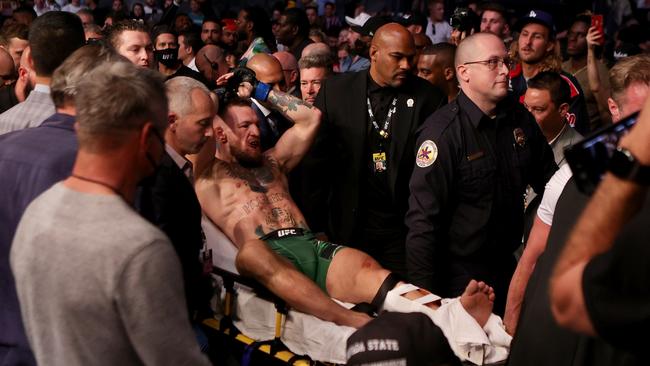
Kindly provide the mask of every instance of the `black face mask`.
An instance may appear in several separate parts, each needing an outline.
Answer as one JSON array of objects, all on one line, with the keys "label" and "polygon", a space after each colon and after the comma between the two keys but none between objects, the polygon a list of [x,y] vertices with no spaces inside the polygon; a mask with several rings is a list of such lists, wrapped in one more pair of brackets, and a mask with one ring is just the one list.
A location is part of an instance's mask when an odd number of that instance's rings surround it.
[{"label": "black face mask", "polygon": [[156,50],[154,52],[154,57],[156,61],[162,64],[167,67],[172,68],[176,66],[178,62],[178,50],[175,48],[166,48],[168,49]]}]

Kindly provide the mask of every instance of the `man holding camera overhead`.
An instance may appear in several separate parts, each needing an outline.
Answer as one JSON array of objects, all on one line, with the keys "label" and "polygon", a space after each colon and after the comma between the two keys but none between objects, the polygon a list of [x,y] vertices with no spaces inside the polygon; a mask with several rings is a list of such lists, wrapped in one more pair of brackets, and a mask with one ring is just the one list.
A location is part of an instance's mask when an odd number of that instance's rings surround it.
[{"label": "man holding camera overhead", "polygon": [[508,285],[516,264],[513,252],[521,243],[523,224],[523,194],[527,184],[540,193],[557,168],[550,148],[534,119],[517,101],[508,97],[508,73],[512,63],[500,38],[490,33],[478,33],[468,37],[461,42],[456,53],[455,64],[461,91],[456,99],[430,116],[424,124],[417,142],[416,164],[410,183],[411,196],[406,221],[409,230],[406,245],[406,257],[409,279],[415,284],[442,296],[459,296],[472,277],[487,281],[494,287],[496,296],[494,313],[503,314]]}]

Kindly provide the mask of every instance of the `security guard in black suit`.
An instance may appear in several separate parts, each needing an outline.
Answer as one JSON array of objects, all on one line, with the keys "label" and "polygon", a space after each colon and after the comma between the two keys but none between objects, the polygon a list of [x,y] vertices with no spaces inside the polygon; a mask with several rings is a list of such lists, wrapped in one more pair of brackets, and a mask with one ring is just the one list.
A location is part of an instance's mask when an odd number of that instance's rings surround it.
[{"label": "security guard in black suit", "polygon": [[522,242],[524,203],[523,197],[526,186],[531,185],[537,194],[542,194],[546,183],[557,169],[552,151],[532,115],[513,99],[507,97],[507,75],[510,64],[502,41],[492,34],[480,33],[469,37],[460,44],[456,56],[457,73],[462,91],[455,100],[429,117],[421,129],[417,144],[416,166],[410,181],[411,196],[406,221],[409,231],[406,244],[408,274],[412,282],[444,297],[453,297],[461,294],[470,279],[482,280],[494,287],[496,296],[494,313],[503,314],[508,286],[516,265],[513,252]]},{"label": "security guard in black suit", "polygon": [[427,117],[446,102],[446,96],[437,88],[412,74],[410,70],[415,52],[412,36],[403,26],[391,22],[379,28],[375,34],[371,51],[371,66],[369,70],[328,78],[320,90],[315,104],[323,113],[321,128],[311,152],[303,161],[303,188],[300,193],[292,186],[292,192],[313,231],[326,233],[331,241],[357,248],[369,254],[385,268],[402,275],[406,275],[405,250],[406,227],[403,219],[408,207],[408,182],[414,165],[415,133]]}]

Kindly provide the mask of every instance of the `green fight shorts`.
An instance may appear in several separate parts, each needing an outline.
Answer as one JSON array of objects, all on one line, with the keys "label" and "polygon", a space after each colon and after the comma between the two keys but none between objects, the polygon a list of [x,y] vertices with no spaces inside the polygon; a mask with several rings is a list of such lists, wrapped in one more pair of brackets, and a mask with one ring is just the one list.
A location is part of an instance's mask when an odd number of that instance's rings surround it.
[{"label": "green fight shorts", "polygon": [[319,240],[309,231],[299,228],[284,228],[272,232],[260,238],[268,244],[271,249],[281,256],[289,260],[296,268],[299,271],[315,282],[325,293],[327,293],[326,282],[327,273],[330,265],[334,257],[339,250],[346,247]]}]

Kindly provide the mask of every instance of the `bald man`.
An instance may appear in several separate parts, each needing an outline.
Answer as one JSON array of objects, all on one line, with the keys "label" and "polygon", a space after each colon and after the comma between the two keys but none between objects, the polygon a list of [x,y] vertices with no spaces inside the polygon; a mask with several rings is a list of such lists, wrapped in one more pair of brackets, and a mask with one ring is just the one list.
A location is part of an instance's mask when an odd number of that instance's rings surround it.
[{"label": "bald man", "polygon": [[478,33],[464,39],[458,46],[455,56],[455,68],[461,91],[457,98],[428,118],[418,138],[416,163],[410,183],[411,194],[406,222],[409,228],[406,249],[409,278],[417,285],[449,297],[459,296],[472,277],[491,283],[495,290],[495,314],[503,314],[508,286],[516,264],[513,251],[520,246],[523,228],[523,194],[528,184],[540,195],[547,182],[557,168],[552,151],[532,115],[515,100],[508,98],[508,74],[511,63],[501,38],[489,33]]},{"label": "bald man", "polygon": [[330,47],[326,44],[322,42],[318,42],[307,45],[304,49],[301,54],[301,58],[303,58],[307,56],[316,55],[324,55],[332,57],[331,56],[331,51]]},{"label": "bald man", "polygon": [[[253,104],[251,105],[257,116],[260,122],[259,126],[260,132],[260,140],[263,152],[275,146],[276,143],[284,132],[292,125],[282,114],[264,105],[258,100],[252,99]],[[282,65],[278,59],[272,55],[264,53],[259,53],[250,58],[245,65],[254,71],[258,80],[268,85],[274,90],[281,92],[287,92],[287,86]]]},{"label": "bald man", "polygon": [[304,161],[302,179],[298,200],[310,226],[315,231],[323,232],[332,240],[349,244],[368,253],[384,267],[405,276],[405,246],[406,229],[403,218],[407,208],[408,194],[408,181],[415,162],[414,150],[415,132],[425,118],[446,102],[446,96],[437,88],[412,74],[413,59],[416,52],[413,38],[406,28],[395,23],[389,23],[376,30],[370,49],[371,68],[363,71],[347,73],[328,78],[322,86],[314,104],[323,112],[322,126],[312,151]]},{"label": "bald man", "polygon": [[424,48],[419,56],[417,66],[417,73],[418,77],[425,79],[442,90],[447,96],[449,102],[459,94],[459,88],[455,68],[454,61],[456,46],[449,43],[438,43],[438,44]]},{"label": "bald man", "polygon": [[215,45],[209,44],[201,48],[197,53],[195,57],[195,63],[198,70],[208,81],[208,88],[212,89],[216,88],[216,80],[221,76],[229,72],[229,67],[227,63],[223,49]]},{"label": "bald man", "polygon": [[273,56],[279,61],[281,65],[284,78],[285,86],[285,92],[299,97],[299,91],[298,94],[295,93],[297,82],[299,78],[298,63],[295,57],[290,53],[285,51],[274,52]]}]

